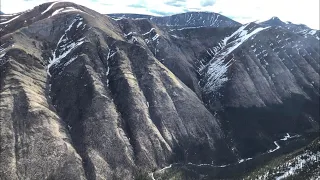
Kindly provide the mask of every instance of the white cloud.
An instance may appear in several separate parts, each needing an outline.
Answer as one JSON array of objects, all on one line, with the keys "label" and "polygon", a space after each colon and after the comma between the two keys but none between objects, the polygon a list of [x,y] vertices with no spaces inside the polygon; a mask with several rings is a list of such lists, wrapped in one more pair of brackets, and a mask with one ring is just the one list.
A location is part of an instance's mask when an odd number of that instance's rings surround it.
[{"label": "white cloud", "polygon": [[[95,10],[101,13],[134,13],[158,15],[180,13],[188,11],[195,11],[195,10],[221,13],[222,14],[242,23],[258,20],[266,20],[275,15],[284,21],[290,21],[294,23],[300,23],[305,24],[312,28],[319,29],[319,0],[203,0],[199,1],[195,0],[115,0],[68,0],[74,2]],[[0,9],[6,13],[13,13],[33,8],[34,6],[50,1],[48,0],[1,0]]]}]

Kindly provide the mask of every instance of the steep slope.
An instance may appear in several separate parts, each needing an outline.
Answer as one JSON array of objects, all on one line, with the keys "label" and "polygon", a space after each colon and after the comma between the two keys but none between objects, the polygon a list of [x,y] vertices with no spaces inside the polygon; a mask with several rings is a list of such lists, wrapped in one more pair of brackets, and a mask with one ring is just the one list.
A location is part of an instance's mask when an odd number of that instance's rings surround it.
[{"label": "steep slope", "polygon": [[207,12],[189,12],[185,13],[168,16],[150,16],[146,15],[128,14],[110,14],[108,15],[114,18],[124,18],[139,19],[144,18],[148,19],[152,22],[159,26],[163,26],[168,27],[171,29],[176,29],[190,27],[232,27],[241,25],[241,24],[231,19],[217,13]]},{"label": "steep slope", "polygon": [[203,61],[199,69],[201,77],[200,84],[204,92],[203,99],[214,111],[221,111],[221,117],[224,121],[224,127],[228,132],[233,140],[242,157],[249,157],[257,151],[264,152],[268,150],[268,140],[272,145],[274,140],[283,134],[289,132],[298,134],[310,129],[317,130],[319,127],[319,116],[318,112],[319,104],[319,49],[318,42],[314,39],[306,39],[300,36],[280,28],[264,27],[252,23],[241,27],[231,35],[223,39],[219,46],[212,48],[212,58],[208,61]]},{"label": "steep slope", "polygon": [[[158,60],[157,55],[152,53],[154,44],[149,45],[145,40],[156,42],[162,38],[146,35],[151,28],[158,29],[147,20],[138,35],[131,40],[119,23],[84,7],[64,2],[55,2],[41,5],[29,11],[1,17],[10,17],[1,23],[1,53],[0,57],[1,87],[1,133],[0,176],[6,179],[132,179],[140,173],[149,172],[153,169],[161,167],[171,162],[183,161],[219,163],[226,158],[230,161],[234,160],[225,142],[221,128],[216,119],[204,105],[197,95]],[[154,30],[160,34],[162,30]]]}]

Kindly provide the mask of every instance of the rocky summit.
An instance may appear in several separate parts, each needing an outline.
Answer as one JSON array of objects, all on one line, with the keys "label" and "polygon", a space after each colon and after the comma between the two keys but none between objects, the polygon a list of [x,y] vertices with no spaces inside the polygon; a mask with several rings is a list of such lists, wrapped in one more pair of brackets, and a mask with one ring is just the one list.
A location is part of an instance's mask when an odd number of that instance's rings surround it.
[{"label": "rocky summit", "polygon": [[[217,13],[193,12],[161,17],[128,14],[104,15],[80,5],[66,2],[46,3],[24,12],[0,15],[0,180],[91,180],[114,179],[258,179],[315,178],[320,169],[319,135],[319,89],[320,51],[319,42],[320,32],[304,26],[282,21],[275,17],[265,22],[241,24]],[[273,165],[279,171],[272,171]]]}]

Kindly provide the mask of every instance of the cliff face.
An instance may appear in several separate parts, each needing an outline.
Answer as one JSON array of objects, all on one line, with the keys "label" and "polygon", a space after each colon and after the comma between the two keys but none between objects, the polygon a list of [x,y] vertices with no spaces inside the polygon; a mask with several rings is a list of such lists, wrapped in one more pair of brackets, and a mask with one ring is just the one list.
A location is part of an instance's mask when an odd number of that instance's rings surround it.
[{"label": "cliff face", "polygon": [[279,27],[265,27],[252,23],[242,26],[235,27],[236,23],[231,26],[173,29],[168,31],[166,27],[156,25],[147,19],[126,19],[116,20],[81,6],[64,2],[42,4],[29,11],[11,15],[1,15],[0,28],[1,38],[0,61],[0,178],[8,179],[129,179],[176,162],[222,164],[236,162],[242,158],[252,156],[273,147],[273,141],[285,133],[300,134],[317,128],[319,124],[319,116],[316,111],[319,106],[319,54],[318,39],[311,37],[307,38]]}]

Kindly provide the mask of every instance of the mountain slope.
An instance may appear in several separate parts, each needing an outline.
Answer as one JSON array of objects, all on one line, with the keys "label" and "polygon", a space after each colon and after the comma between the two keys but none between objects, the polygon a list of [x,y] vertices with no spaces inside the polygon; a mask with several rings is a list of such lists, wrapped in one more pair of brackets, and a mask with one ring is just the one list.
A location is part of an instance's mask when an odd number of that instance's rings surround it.
[{"label": "mountain slope", "polygon": [[[217,114],[226,133],[236,154],[243,158],[250,158],[256,154],[266,152],[274,146],[274,142],[286,133],[300,134],[306,131],[318,131],[319,125],[319,117],[318,113],[319,103],[319,46],[316,38],[306,38],[282,28],[261,26],[251,23],[234,30],[228,28],[209,30],[201,28],[173,31],[177,43],[183,45],[187,44],[191,45],[192,52],[199,55],[193,59],[199,59],[194,64],[198,68],[200,88],[202,92],[202,98],[208,108],[213,112]],[[211,47],[203,50],[202,44]]]},{"label": "mountain slope", "polygon": [[[169,162],[183,160],[217,162],[231,154],[224,143],[222,131],[216,119],[206,108],[198,96],[158,60],[149,49],[143,37],[137,37],[134,42],[127,37],[114,20],[81,6],[63,2],[43,4],[29,11],[13,15],[6,21],[1,24],[2,31],[1,38],[1,142],[1,177],[8,179],[87,179],[113,178],[132,179],[140,170],[147,171],[163,166]],[[145,21],[146,28],[143,33],[157,27]],[[150,41],[154,41],[156,37],[150,37]]]},{"label": "mountain slope", "polygon": [[[212,54],[209,61],[202,61],[199,72],[202,77],[200,81],[204,94],[204,100],[212,109],[216,111],[220,109],[222,118],[225,120],[226,129],[236,143],[239,151],[245,157],[251,157],[253,152],[258,151],[262,152],[267,151],[268,147],[264,142],[266,143],[272,139],[276,139],[278,134],[287,133],[285,132],[301,133],[309,129],[318,130],[319,116],[317,112],[319,105],[319,47],[314,39],[307,39],[285,30],[277,28],[260,27],[253,23],[241,27],[230,36],[224,38],[218,46],[212,48]],[[294,103],[294,107],[289,105]],[[222,49],[217,51],[214,49]]]}]

